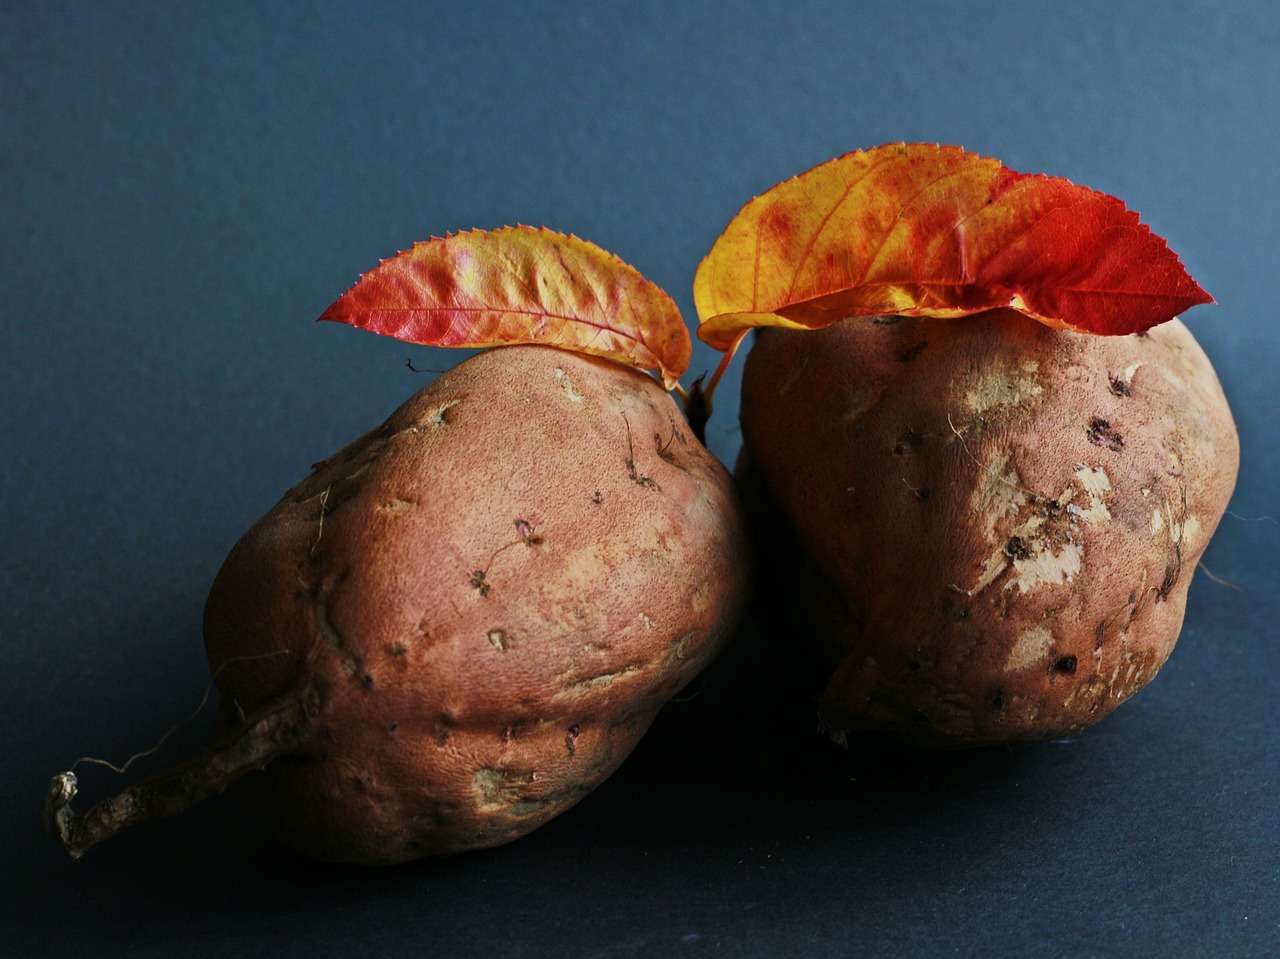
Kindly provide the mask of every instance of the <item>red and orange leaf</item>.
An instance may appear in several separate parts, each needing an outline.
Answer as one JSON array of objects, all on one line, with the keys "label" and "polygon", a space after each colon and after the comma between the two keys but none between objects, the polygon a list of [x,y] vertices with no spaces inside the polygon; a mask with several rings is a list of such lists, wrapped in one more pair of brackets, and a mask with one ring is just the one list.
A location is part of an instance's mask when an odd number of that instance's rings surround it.
[{"label": "red and orange leaf", "polygon": [[625,365],[658,371],[669,390],[688,366],[692,342],[676,305],[663,290],[616,256],[583,239],[545,229],[519,226],[488,231],[474,230],[416,243],[412,248],[381,262],[329,307],[319,319],[344,323],[409,342],[440,347],[478,348],[538,343],[603,357]]},{"label": "red and orange leaf", "polygon": [[847,316],[884,314],[953,317],[1009,306],[1050,325],[1107,335],[1140,332],[1211,298],[1185,271],[1175,253],[1118,199],[1059,178],[1017,173],[988,158],[951,146],[899,143],[847,154],[779,184],[746,204],[717,240],[698,268],[694,288],[700,339],[728,351],[746,329],[763,325],[817,329]]}]

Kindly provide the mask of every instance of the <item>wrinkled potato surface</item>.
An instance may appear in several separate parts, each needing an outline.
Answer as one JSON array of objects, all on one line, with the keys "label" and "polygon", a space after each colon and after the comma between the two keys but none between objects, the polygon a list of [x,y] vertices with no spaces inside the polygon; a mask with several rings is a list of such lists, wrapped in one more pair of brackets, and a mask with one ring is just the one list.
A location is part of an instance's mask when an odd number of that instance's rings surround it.
[{"label": "wrinkled potato surface", "polygon": [[277,760],[236,788],[283,839],[312,857],[381,864],[505,843],[528,832],[573,805],[621,764],[665,702],[708,662],[732,628],[743,597],[745,540],[729,475],[695,439],[671,399],[652,379],[614,364],[550,348],[522,346],[494,350],[471,358],[410,398],[384,424],[341,450],[285,495],[236,545],[215,581],[205,613],[205,640],[213,669],[235,657],[268,655],[249,666],[231,665],[216,674],[225,701],[246,710],[307,681],[321,700],[316,730],[305,753]]},{"label": "wrinkled potato surface", "polygon": [[739,472],[754,521],[759,519],[771,588],[793,598],[804,619],[785,640],[813,656],[827,678],[820,704],[821,721],[838,742],[866,729],[886,732],[921,744],[946,747],[1061,736],[1096,722],[1152,679],[1176,643],[1195,566],[1229,501],[1238,468],[1238,437],[1223,393],[1207,357],[1179,320],[1133,337],[1102,337],[1052,330],[1009,310],[953,321],[896,318],[848,319],[820,332],[768,331],[758,338],[745,369],[741,417],[745,449]]}]

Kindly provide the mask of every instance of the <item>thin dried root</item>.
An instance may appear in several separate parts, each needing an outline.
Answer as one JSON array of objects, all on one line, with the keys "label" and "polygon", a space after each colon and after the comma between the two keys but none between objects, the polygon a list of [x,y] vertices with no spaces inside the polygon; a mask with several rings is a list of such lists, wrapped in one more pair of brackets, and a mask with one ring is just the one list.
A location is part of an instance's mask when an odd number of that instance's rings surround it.
[{"label": "thin dried root", "polygon": [[[229,667],[243,662],[254,661],[288,654],[289,649],[281,649],[266,653],[232,657],[221,664],[212,674],[206,686],[201,699],[192,713],[183,721],[173,724],[155,744],[148,749],[134,753],[120,765],[101,758],[90,756],[82,756],[72,764],[70,772],[74,772],[77,767],[83,763],[103,766],[118,774],[124,775],[135,762],[153,755],[161,749],[171,736],[186,724],[190,723],[203,711],[209,700],[219,675]],[[241,722],[245,722],[245,715],[237,702],[236,706]]]},{"label": "thin dried root", "polygon": [[1243,587],[1214,573],[1202,561],[1198,563],[1199,569],[1214,583],[1237,592],[1244,592]]},{"label": "thin dried root", "polygon": [[78,859],[90,848],[137,823],[182,813],[197,803],[223,791],[247,773],[264,768],[272,759],[297,751],[309,738],[312,720],[319,710],[319,695],[308,687],[288,693],[251,714],[243,725],[190,760],[125,788],[113,797],[101,801],[81,815],[70,808],[78,790],[78,779],[72,770],[59,773],[51,778],[44,806],[45,827],[73,858]]}]

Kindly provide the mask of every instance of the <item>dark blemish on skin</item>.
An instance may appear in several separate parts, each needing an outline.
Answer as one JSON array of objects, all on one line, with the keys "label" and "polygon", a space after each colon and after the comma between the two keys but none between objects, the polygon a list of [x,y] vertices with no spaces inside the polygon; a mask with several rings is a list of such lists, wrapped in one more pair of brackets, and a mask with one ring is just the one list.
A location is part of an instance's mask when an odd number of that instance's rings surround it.
[{"label": "dark blemish on skin", "polygon": [[925,350],[928,344],[926,340],[920,342],[902,350],[898,353],[897,360],[902,363],[907,363],[915,359],[919,354]]},{"label": "dark blemish on skin", "polygon": [[1183,523],[1180,528],[1178,540],[1174,544],[1174,557],[1167,565],[1162,583],[1156,590],[1159,601],[1167,600],[1169,594],[1181,575],[1183,560],[1182,551],[1183,537],[1185,533],[1185,521],[1187,514],[1187,491],[1184,483],[1182,490],[1182,509]]},{"label": "dark blemish on skin", "polygon": [[1095,630],[1095,650],[1101,647],[1105,639],[1106,633],[1106,622],[1104,621],[1098,624]]},{"label": "dark blemish on skin", "polygon": [[895,315],[875,317],[871,322],[876,325],[888,326],[895,325],[903,321],[904,317]]},{"label": "dark blemish on skin", "polygon": [[374,684],[374,679],[372,675],[366,672],[361,679],[362,685],[367,689],[371,689]]},{"label": "dark blemish on skin", "polygon": [[407,645],[401,641],[397,641],[392,643],[389,649],[392,656],[398,657],[402,657],[406,655],[408,651]]},{"label": "dark blemish on skin", "polygon": [[1128,397],[1132,395],[1131,386],[1123,379],[1113,374],[1109,374],[1108,378],[1110,392],[1117,396]]},{"label": "dark blemish on skin", "polygon": [[534,524],[527,520],[522,518],[516,518],[514,522],[516,530],[524,544],[530,547],[541,544],[543,540],[542,536],[536,532]]},{"label": "dark blemish on skin", "polygon": [[493,585],[487,580],[488,572],[499,555],[508,549],[522,543],[530,548],[543,543],[543,537],[537,533],[535,525],[529,520],[518,517],[513,521],[519,538],[499,547],[492,553],[484,568],[473,571],[469,580],[469,584],[480,593],[482,598],[487,598]]},{"label": "dark blemish on skin", "polygon": [[595,490],[591,498],[592,505],[600,506],[603,502],[603,496],[600,490]]},{"label": "dark blemish on skin", "polygon": [[1077,668],[1077,657],[1074,655],[1066,655],[1058,658],[1053,662],[1052,667],[1053,672],[1066,675],[1071,675],[1075,673]]},{"label": "dark blemish on skin", "polygon": [[932,491],[927,487],[915,488],[905,477],[901,477],[903,483],[917,501],[922,502],[927,501]]},{"label": "dark blemish on skin", "polygon": [[1002,550],[1009,559],[1027,559],[1033,555],[1030,545],[1020,536],[1013,536],[1008,540]]},{"label": "dark blemish on skin", "polygon": [[453,723],[452,719],[447,715],[442,715],[436,719],[434,724],[435,738],[437,746],[443,747],[448,741]]},{"label": "dark blemish on skin", "polygon": [[1094,416],[1086,432],[1088,439],[1094,445],[1117,452],[1122,450],[1124,445],[1121,435],[1111,427],[1108,421]]},{"label": "dark blemish on skin", "polygon": [[397,721],[390,721],[387,726],[387,730],[389,734],[395,734],[398,729],[399,725]]},{"label": "dark blemish on skin", "polygon": [[664,441],[659,433],[654,433],[654,440],[656,452],[660,458],[669,463],[674,463],[674,455],[670,450],[672,442],[678,438],[683,446],[685,443],[684,436],[678,430],[673,421],[671,424],[671,435]]},{"label": "dark blemish on skin", "polygon": [[629,422],[624,413],[623,418],[626,426],[628,453],[625,463],[628,477],[639,486],[656,490],[660,490],[658,483],[650,477],[640,473],[635,460],[633,442]]},{"label": "dark blemish on skin", "polygon": [[1005,697],[1003,689],[996,689],[991,698],[991,704],[992,708],[998,711],[1003,711],[1005,704]]},{"label": "dark blemish on skin", "polygon": [[924,435],[908,428],[901,433],[892,451],[896,455],[900,456],[915,452],[922,446],[924,439]]},{"label": "dark blemish on skin", "polygon": [[565,738],[566,749],[569,755],[573,755],[576,751],[576,740],[580,734],[580,726],[574,723],[567,731]]}]

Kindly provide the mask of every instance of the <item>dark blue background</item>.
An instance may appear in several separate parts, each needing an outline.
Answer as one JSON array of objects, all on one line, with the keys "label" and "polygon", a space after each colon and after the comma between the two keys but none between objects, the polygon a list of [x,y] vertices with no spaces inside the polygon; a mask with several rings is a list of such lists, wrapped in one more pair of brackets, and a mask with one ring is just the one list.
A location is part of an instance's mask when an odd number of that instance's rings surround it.
[{"label": "dark blue background", "polygon": [[[1276,386],[1280,23],[1270,4],[528,4],[5,5],[0,24],[0,510],[0,726],[3,738],[3,953],[62,955],[382,954],[387,955],[1274,955],[1280,952],[1280,840],[1277,829],[1277,521]],[[1217,366],[1239,422],[1244,457],[1237,497],[1205,561],[1241,593],[1197,577],[1181,645],[1157,683],[1101,726],[1068,743],[937,758],[888,754],[846,761],[813,741],[809,719],[782,708],[783,665],[751,628],[687,701],[671,706],[622,772],[573,812],[516,845],[454,860],[379,871],[318,867],[280,857],[220,806],[122,838],[73,866],[37,830],[45,778],[84,751],[120,757],[151,742],[198,699],[206,677],[198,625],[206,587],[235,537],[314,461],[378,421],[420,384],[403,359],[439,367],[458,358],[311,321],[364,268],[416,239],[455,228],[525,222],[572,230],[618,253],[672,293],[692,321],[691,280],[697,261],[741,202],[774,182],[845,150],[896,139],[954,142],[1120,195],[1166,237],[1220,306],[1195,310],[1189,321]],[[737,449],[736,375],[724,387],[710,446],[728,461]],[[91,796],[117,784],[101,770],[85,776]]]}]

